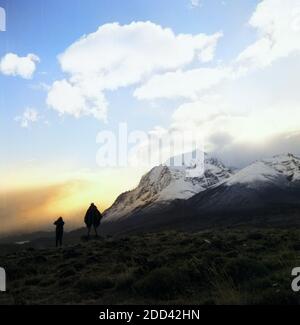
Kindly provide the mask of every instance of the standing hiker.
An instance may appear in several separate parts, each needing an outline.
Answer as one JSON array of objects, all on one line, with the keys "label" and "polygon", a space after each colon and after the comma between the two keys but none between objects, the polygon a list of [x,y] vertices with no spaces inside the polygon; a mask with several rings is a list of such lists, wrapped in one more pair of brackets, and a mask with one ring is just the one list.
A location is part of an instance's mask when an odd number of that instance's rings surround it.
[{"label": "standing hiker", "polygon": [[62,246],[62,242],[64,230],[64,224],[65,224],[62,217],[59,217],[54,223],[54,224],[56,227],[56,247],[61,246]]},{"label": "standing hiker", "polygon": [[88,209],[85,216],[84,221],[88,229],[88,237],[89,239],[91,229],[92,225],[95,231],[96,237],[98,237],[97,229],[100,225],[101,219],[102,219],[102,215],[95,205],[93,202]]}]

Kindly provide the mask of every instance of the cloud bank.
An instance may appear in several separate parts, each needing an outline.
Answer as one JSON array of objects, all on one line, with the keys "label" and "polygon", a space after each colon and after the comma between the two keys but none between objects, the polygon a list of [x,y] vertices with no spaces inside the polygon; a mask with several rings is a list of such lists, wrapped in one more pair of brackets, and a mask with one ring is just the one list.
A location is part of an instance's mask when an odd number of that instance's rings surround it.
[{"label": "cloud bank", "polygon": [[85,115],[90,115],[101,120],[105,120],[108,106],[105,96],[105,91],[112,91],[140,83],[154,74],[158,73],[175,71],[195,61],[202,63],[211,61],[214,56],[216,45],[222,34],[216,33],[212,35],[200,34],[195,35],[187,34],[176,34],[169,28],[165,28],[151,22],[134,22],[128,25],[121,25],[117,23],[106,24],[100,27],[96,32],[84,36],[69,47],[59,57],[59,62],[62,70],[66,75],[65,79],[54,82],[48,94],[47,105],[61,114],[69,114],[78,117]]},{"label": "cloud bank", "polygon": [[256,35],[255,41],[249,44],[229,62],[220,64],[213,61],[218,41],[223,35],[220,31],[212,35],[200,34],[176,34],[169,28],[164,28],[151,22],[136,22],[126,25],[115,23],[103,25],[95,32],[84,36],[70,46],[58,57],[61,68],[65,75],[64,79],[55,81],[50,88],[47,99],[48,105],[60,114],[69,114],[78,118],[88,114],[100,120],[106,121],[109,104],[105,96],[107,91],[115,91],[123,87],[134,86],[133,96],[138,100],[154,101],[165,100],[176,100],[180,99],[181,103],[172,115],[169,127],[158,126],[151,131],[163,130],[162,134],[169,134],[171,129],[180,131],[188,129],[203,134],[207,151],[222,152],[245,145],[249,147],[260,144],[279,135],[298,132],[300,123],[299,94],[298,87],[300,80],[300,5],[298,0],[263,0],[257,6],[248,21],[248,26]]},{"label": "cloud bank", "polygon": [[[172,130],[184,131],[188,129],[203,135],[205,146],[205,150],[213,152],[217,155],[229,153],[234,157],[241,157],[244,153],[250,161],[259,158],[261,153],[267,151],[258,149],[268,144],[268,154],[277,154],[279,149],[284,150],[293,149],[296,154],[300,150],[294,145],[277,145],[283,135],[285,144],[299,132],[300,127],[300,97],[298,89],[300,82],[300,4],[298,0],[264,0],[259,3],[249,20],[249,25],[257,34],[257,38],[227,64],[211,66],[210,68],[199,68],[180,70],[170,73],[165,73],[154,76],[134,91],[135,98],[142,100],[175,99],[181,98],[186,101],[174,111],[169,128],[164,130],[166,134]],[[246,147],[248,151],[247,156],[245,153]]]}]

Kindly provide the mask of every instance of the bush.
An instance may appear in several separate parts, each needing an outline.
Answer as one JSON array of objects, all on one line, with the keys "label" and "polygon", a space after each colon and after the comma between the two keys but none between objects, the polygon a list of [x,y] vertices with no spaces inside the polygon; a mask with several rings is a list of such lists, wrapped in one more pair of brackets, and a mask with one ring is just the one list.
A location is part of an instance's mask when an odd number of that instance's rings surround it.
[{"label": "bush", "polygon": [[106,276],[97,276],[93,277],[89,276],[87,277],[83,277],[78,281],[77,286],[81,292],[95,292],[100,291],[105,289],[109,289],[114,287],[114,283],[112,279]]},{"label": "bush", "polygon": [[252,232],[254,233],[250,233],[247,237],[248,239],[253,240],[259,240],[263,239],[263,235],[262,234],[257,232]]},{"label": "bush", "polygon": [[181,269],[189,278],[190,280],[195,282],[200,285],[202,285],[206,283],[209,279],[209,272],[206,264],[200,259],[196,257],[194,257],[184,262]]},{"label": "bush", "polygon": [[116,280],[116,288],[117,290],[126,291],[131,291],[133,283],[134,283],[135,277],[133,272],[126,272],[119,275]]},{"label": "bush", "polygon": [[138,293],[146,297],[151,297],[161,299],[166,299],[174,298],[174,294],[183,293],[186,289],[188,283],[188,279],[185,273],[179,270],[174,268],[163,267],[153,270],[142,279],[137,282],[134,287]]},{"label": "bush", "polygon": [[72,267],[68,267],[66,268],[61,270],[59,275],[60,275],[61,278],[65,278],[70,277],[76,275],[76,270]]},{"label": "bush", "polygon": [[32,285],[35,286],[33,285],[37,285],[41,282],[42,278],[41,276],[33,276],[35,277],[31,277],[25,280],[25,285],[30,285],[28,286]]},{"label": "bush", "polygon": [[238,283],[246,281],[252,279],[256,277],[268,275],[269,271],[266,266],[262,263],[256,260],[248,258],[241,257],[228,261],[225,265],[224,270],[225,274],[226,274],[232,278],[235,283]]}]

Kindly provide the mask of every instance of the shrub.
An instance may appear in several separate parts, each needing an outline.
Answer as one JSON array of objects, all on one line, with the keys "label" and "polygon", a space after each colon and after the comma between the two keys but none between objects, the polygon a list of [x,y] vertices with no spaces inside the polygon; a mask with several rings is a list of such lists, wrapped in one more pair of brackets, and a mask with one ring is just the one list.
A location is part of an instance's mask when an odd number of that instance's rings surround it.
[{"label": "shrub", "polygon": [[239,283],[256,277],[263,276],[267,275],[269,272],[266,266],[262,263],[254,259],[247,258],[243,257],[238,257],[240,258],[233,259],[229,261],[225,264],[224,271],[225,273],[233,279],[235,283]]},{"label": "shrub", "polygon": [[35,277],[31,277],[25,280],[24,284],[27,285],[37,285],[41,282],[42,278],[41,276],[33,276]]},{"label": "shrub", "polygon": [[65,278],[70,277],[76,274],[76,270],[72,267],[67,267],[67,268],[60,271],[60,274],[59,274],[61,278]]},{"label": "shrub", "polygon": [[188,282],[188,278],[185,273],[175,268],[161,267],[150,272],[142,279],[137,282],[134,287],[138,293],[146,297],[151,297],[161,299],[168,299],[172,298],[176,294],[185,292]]},{"label": "shrub", "polygon": [[253,240],[259,240],[263,239],[263,235],[262,234],[257,232],[252,232],[254,233],[250,233],[247,237],[248,239]]},{"label": "shrub", "polygon": [[130,291],[132,290],[132,286],[134,282],[135,278],[134,272],[128,272],[122,273],[117,277],[116,282],[116,288],[117,290],[126,291]]},{"label": "shrub", "polygon": [[83,277],[78,281],[77,286],[81,292],[87,292],[100,291],[105,289],[109,289],[114,287],[114,283],[112,279],[106,276],[99,276],[99,275],[94,277],[90,276]]}]

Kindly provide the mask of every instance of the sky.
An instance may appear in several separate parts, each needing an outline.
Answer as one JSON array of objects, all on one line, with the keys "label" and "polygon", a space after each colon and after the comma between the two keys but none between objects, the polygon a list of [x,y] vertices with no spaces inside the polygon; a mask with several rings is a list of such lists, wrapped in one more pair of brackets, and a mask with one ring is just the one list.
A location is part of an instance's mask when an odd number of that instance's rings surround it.
[{"label": "sky", "polygon": [[[62,214],[67,220],[70,228],[82,224],[82,215],[90,202],[94,202],[103,210],[109,206],[121,192],[131,189],[138,184],[140,178],[156,161],[149,161],[147,154],[156,136],[167,140],[175,130],[179,135],[188,130],[202,138],[203,150],[216,156],[229,166],[242,167],[257,159],[285,152],[299,153],[300,103],[300,0],[127,0],[0,0],[0,7],[4,9],[6,18],[6,31],[0,31],[0,175],[0,209],[1,233],[30,230],[51,224],[50,220]],[[107,154],[112,165],[104,166],[102,156],[105,150],[114,146],[116,150]],[[120,125],[127,128],[129,142],[120,133]],[[129,164],[118,158],[127,151]],[[169,151],[164,150],[161,159],[167,159]]]}]

